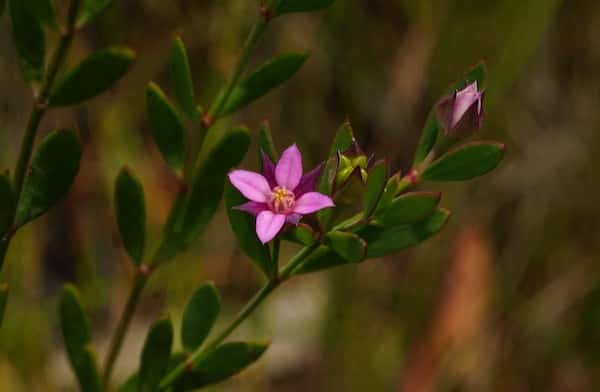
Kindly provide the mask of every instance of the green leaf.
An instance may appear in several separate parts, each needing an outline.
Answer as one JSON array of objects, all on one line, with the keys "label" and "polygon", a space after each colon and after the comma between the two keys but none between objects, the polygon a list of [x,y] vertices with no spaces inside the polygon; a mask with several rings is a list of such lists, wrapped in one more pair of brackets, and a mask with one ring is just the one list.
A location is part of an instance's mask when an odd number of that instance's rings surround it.
[{"label": "green leaf", "polygon": [[504,154],[505,148],[504,144],[493,142],[473,142],[461,146],[445,154],[425,169],[421,176],[422,180],[441,181],[462,181],[471,179],[485,174],[496,168],[502,159]]},{"label": "green leaf", "polygon": [[185,129],[182,121],[176,110],[170,103],[167,98],[158,85],[152,82],[148,85],[147,94],[147,111],[151,127],[155,141],[164,158],[173,169],[178,170],[182,168],[185,157]]},{"label": "green leaf", "polygon": [[182,391],[200,388],[228,379],[239,373],[260,358],[267,348],[269,344],[261,343],[255,343],[234,342],[221,345],[202,360],[196,364],[193,371],[184,373],[174,384],[175,391]]},{"label": "green leaf", "polygon": [[54,107],[78,104],[95,97],[106,91],[125,75],[130,68],[135,56],[132,50],[125,48],[107,48],[94,53],[85,59],[72,70],[66,74],[62,80],[55,87],[49,97],[49,105]]},{"label": "green leaf", "polygon": [[235,166],[239,164],[245,155],[250,145],[250,139],[247,129],[238,128],[223,135],[208,152],[205,159],[197,170],[190,190],[183,194],[173,208],[163,234],[163,239],[157,258],[160,262],[169,259],[189,246],[203,231],[216,211],[223,193],[226,177],[229,171]]},{"label": "green leaf", "polygon": [[15,205],[15,199],[14,194],[12,188],[11,180],[8,172],[3,173],[5,174],[0,175],[0,236],[4,235],[10,227],[12,223],[13,216]]},{"label": "green leaf", "polygon": [[364,218],[368,219],[376,209],[387,184],[389,172],[389,165],[387,161],[383,160],[376,162],[369,172],[365,188],[364,205],[363,212],[364,210]]},{"label": "green leaf", "polygon": [[277,57],[264,64],[238,85],[232,92],[220,113],[217,114],[223,116],[230,114],[239,110],[266,94],[271,90],[288,80],[297,72],[309,56],[305,54],[285,54]]},{"label": "green leaf", "polygon": [[[118,392],[139,392],[139,373],[135,372],[122,383],[117,389]],[[188,357],[188,354],[184,353],[175,353],[170,357],[168,367],[167,374],[171,371],[175,369],[178,365]]]},{"label": "green leaf", "polygon": [[[269,123],[266,120],[262,125],[259,130],[258,141],[258,145],[260,151],[261,149],[275,164],[278,160],[277,150],[273,141],[271,130]],[[262,157],[259,150],[258,163],[262,171]]]},{"label": "green leaf", "polygon": [[21,0],[9,0],[9,3],[13,37],[19,59],[20,67],[25,80],[29,82],[33,81],[37,82],[41,81],[44,75],[45,57],[45,38],[41,23],[32,10],[27,1]]},{"label": "green leaf", "polygon": [[139,391],[142,392],[159,390],[158,386],[162,378],[168,370],[173,340],[173,328],[170,319],[162,319],[155,322],[150,329],[145,341],[142,353],[139,375]]},{"label": "green leaf", "polygon": [[439,208],[434,214],[427,219],[418,223],[411,225],[405,225],[390,227],[386,227],[368,226],[360,230],[358,234],[369,244],[367,257],[371,258],[384,256],[407,248],[416,245],[429,238],[441,230],[448,219],[450,212]]},{"label": "green leaf", "polygon": [[301,223],[286,229],[283,233],[283,239],[296,243],[300,245],[308,246],[313,244],[316,240],[316,235],[314,231],[310,226],[306,224]]},{"label": "green leaf", "polygon": [[440,127],[434,107],[430,112],[428,116],[424,127],[415,153],[415,157],[413,162],[413,166],[416,166],[423,162],[429,154],[433,149],[436,143],[440,131]]},{"label": "green leaf", "polygon": [[132,259],[137,265],[141,264],[143,259],[146,239],[146,210],[143,186],[139,180],[127,168],[123,168],[117,176],[115,190],[115,207],[118,226],[121,237],[125,248]]},{"label": "green leaf", "polygon": [[377,207],[376,212],[378,212],[383,209],[388,207],[392,202],[398,192],[400,183],[402,177],[400,171],[391,177],[386,184],[385,189],[381,197]]},{"label": "green leaf", "polygon": [[189,302],[184,312],[183,316],[181,334],[182,343],[185,349],[190,352],[201,346],[204,341],[210,332],[217,318],[220,311],[220,300],[218,292],[212,283],[205,283],[196,290]]},{"label": "green leaf", "polygon": [[365,259],[367,252],[367,243],[360,237],[353,233],[336,231],[331,231],[326,236],[326,242],[331,248],[334,251],[345,260],[351,263],[357,263],[362,261]]},{"label": "green leaf", "polygon": [[55,12],[54,7],[51,0],[29,0],[30,4],[31,10],[41,23],[46,25],[54,30],[58,29],[58,25]]},{"label": "green leaf", "polygon": [[255,224],[256,218],[247,213],[235,209],[235,207],[244,204],[247,200],[227,181],[225,188],[225,202],[230,224],[243,252],[264,272],[266,276],[270,276],[273,268],[268,246],[262,244],[258,238],[256,233]]},{"label": "green leaf", "polygon": [[1,283],[3,284],[0,284],[0,327],[2,324],[4,315],[8,299],[9,291],[9,285],[5,283]]},{"label": "green leaf", "polygon": [[91,340],[89,328],[89,322],[80,302],[78,290],[73,285],[66,285],[63,289],[59,303],[59,311],[61,328],[68,358],[72,368],[80,384],[81,390],[93,392],[100,391],[100,383],[95,358],[89,346]]},{"label": "green leaf", "polygon": [[81,27],[98,16],[107,6],[111,4],[112,0],[82,0],[82,4],[80,8],[79,17],[78,15],[77,25]]},{"label": "green leaf", "polygon": [[196,119],[198,117],[198,113],[195,102],[194,87],[187,52],[184,44],[180,37],[176,37],[172,46],[170,63],[171,67],[171,77],[174,87],[176,97],[178,102],[185,114],[192,119]]},{"label": "green leaf", "polygon": [[275,14],[280,15],[288,13],[302,12],[306,12],[320,10],[328,7],[332,5],[335,0],[281,0],[275,9]]},{"label": "green leaf", "polygon": [[440,200],[441,194],[430,192],[416,192],[404,194],[394,199],[388,207],[378,211],[375,215],[376,224],[384,226],[394,226],[417,223],[429,217],[435,212]]},{"label": "green leaf", "polygon": [[64,130],[50,133],[41,143],[34,155],[29,173],[25,181],[21,197],[18,204],[15,225],[19,227],[43,214],[58,202],[69,190],[78,172],[81,155],[81,146],[79,136],[73,131]]},{"label": "green leaf", "polygon": [[343,265],[349,264],[349,262],[343,258],[329,247],[324,245],[322,245],[309,255],[303,263],[292,272],[292,275],[304,274],[316,272],[332,268]]}]

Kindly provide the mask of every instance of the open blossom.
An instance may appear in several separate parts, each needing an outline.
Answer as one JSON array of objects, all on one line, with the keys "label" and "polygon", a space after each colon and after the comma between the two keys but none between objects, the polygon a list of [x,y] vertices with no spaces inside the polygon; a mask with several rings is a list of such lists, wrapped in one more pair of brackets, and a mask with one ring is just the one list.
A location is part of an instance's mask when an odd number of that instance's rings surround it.
[{"label": "open blossom", "polygon": [[322,165],[303,176],[302,155],[295,144],[284,151],[276,167],[266,155],[262,152],[263,174],[242,170],[235,170],[229,173],[229,181],[250,201],[234,208],[256,216],[256,232],[258,237],[263,244],[272,240],[281,230],[285,223],[298,224],[303,216],[314,213],[325,208],[333,207],[334,203],[328,196],[314,191],[322,169]]},{"label": "open blossom", "polygon": [[462,89],[442,99],[437,105],[436,110],[439,122],[444,131],[447,136],[463,136],[474,130],[479,130],[483,117],[483,102],[484,92],[478,90],[477,82],[473,82]]}]

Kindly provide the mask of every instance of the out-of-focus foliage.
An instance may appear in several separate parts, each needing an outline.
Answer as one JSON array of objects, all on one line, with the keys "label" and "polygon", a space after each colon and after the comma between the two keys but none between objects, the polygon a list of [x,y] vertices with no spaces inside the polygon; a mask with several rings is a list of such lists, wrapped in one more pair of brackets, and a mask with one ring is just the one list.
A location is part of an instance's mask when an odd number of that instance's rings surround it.
[{"label": "out-of-focus foliage", "polygon": [[[463,187],[435,184],[454,213],[443,232],[423,247],[363,264],[350,264],[323,275],[304,275],[276,294],[235,337],[244,339],[272,338],[273,343],[262,359],[232,381],[213,387],[213,391],[382,390],[432,388],[439,390],[596,390],[599,386],[600,298],[598,172],[600,77],[600,5],[594,0],[500,0],[481,2],[466,0],[402,0],[338,1],[327,11],[310,15],[302,13],[277,17],[252,61],[253,70],[274,53],[311,51],[310,57],[293,79],[219,126],[225,128],[245,122],[256,135],[264,119],[270,119],[279,147],[297,142],[305,153],[306,168],[325,159],[338,124],[348,115],[365,151],[389,156],[393,169],[408,169],[429,109],[464,70],[481,59],[487,60],[486,115],[480,137],[508,140],[506,160],[494,174]],[[71,194],[37,224],[16,236],[2,275],[11,285],[7,313],[0,334],[0,391],[73,390],[77,385],[65,357],[55,308],[63,281],[76,282],[93,328],[92,343],[102,355],[124,301],[131,266],[117,234],[112,203],[115,176],[124,164],[135,168],[145,186],[149,238],[155,238],[179,186],[154,144],[146,113],[145,91],[148,82],[155,79],[170,97],[182,95],[170,86],[170,56],[174,33],[180,34],[187,47],[197,100],[207,105],[233,64],[254,16],[247,1],[115,1],[75,40],[69,65],[108,45],[123,44],[136,49],[139,63],[116,89],[73,111],[56,110],[47,117],[41,133],[70,124],[78,126],[84,148],[80,171]],[[166,310],[173,315],[174,330],[179,331],[184,307],[198,283],[211,278],[224,296],[220,318],[229,319],[258,286],[261,277],[244,258],[221,207],[202,240],[163,269],[150,283],[114,376],[122,382],[139,363],[148,324]],[[39,78],[41,52],[32,40],[27,64],[21,63],[12,45],[8,9],[0,21],[0,147],[0,167],[9,167],[15,160],[31,98],[21,78],[21,66],[29,77]],[[173,351],[182,351],[181,338],[175,333]],[[250,152],[244,165],[256,166],[256,154]],[[36,26],[27,32],[41,38]]]}]

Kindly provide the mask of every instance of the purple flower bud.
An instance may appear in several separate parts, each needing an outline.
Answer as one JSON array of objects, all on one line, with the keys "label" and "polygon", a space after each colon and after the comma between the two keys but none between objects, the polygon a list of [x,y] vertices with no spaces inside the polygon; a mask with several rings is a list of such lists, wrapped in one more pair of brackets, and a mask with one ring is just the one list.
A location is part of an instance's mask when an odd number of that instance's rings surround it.
[{"label": "purple flower bud", "polygon": [[459,137],[468,135],[470,133],[479,129],[481,125],[484,113],[483,108],[484,91],[478,91],[477,81],[468,85],[463,89],[441,99],[436,106],[436,113],[440,124],[446,136]]}]

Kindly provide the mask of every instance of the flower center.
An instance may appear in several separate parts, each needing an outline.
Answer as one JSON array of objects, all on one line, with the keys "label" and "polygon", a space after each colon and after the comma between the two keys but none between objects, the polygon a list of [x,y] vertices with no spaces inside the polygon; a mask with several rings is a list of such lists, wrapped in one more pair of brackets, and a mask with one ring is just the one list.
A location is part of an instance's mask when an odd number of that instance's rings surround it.
[{"label": "flower center", "polygon": [[295,202],[295,197],[294,193],[283,187],[277,186],[272,190],[271,197],[268,204],[271,210],[277,213],[286,213],[290,212],[294,206]]}]

